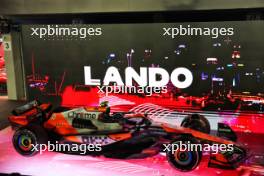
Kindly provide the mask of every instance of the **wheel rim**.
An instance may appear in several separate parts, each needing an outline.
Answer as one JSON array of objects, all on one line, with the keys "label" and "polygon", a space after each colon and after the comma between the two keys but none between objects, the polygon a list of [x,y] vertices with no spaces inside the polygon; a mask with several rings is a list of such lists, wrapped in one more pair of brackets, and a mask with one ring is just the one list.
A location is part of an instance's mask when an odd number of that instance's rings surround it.
[{"label": "wheel rim", "polygon": [[174,153],[175,161],[181,165],[189,165],[192,161],[192,153],[187,151],[177,151]]},{"label": "wheel rim", "polygon": [[34,140],[32,136],[28,134],[22,134],[18,136],[17,146],[23,151],[27,152],[32,150],[34,142]]},{"label": "wheel rim", "polygon": [[181,171],[190,171],[196,168],[201,160],[201,151],[192,150],[192,149],[185,147],[183,148],[179,147],[179,143],[181,145],[180,143],[185,144],[198,144],[198,142],[194,139],[186,137],[178,137],[176,141],[171,143],[173,145],[178,145],[177,148],[173,147],[172,150],[168,151],[167,154],[167,158],[170,164],[175,168]]}]

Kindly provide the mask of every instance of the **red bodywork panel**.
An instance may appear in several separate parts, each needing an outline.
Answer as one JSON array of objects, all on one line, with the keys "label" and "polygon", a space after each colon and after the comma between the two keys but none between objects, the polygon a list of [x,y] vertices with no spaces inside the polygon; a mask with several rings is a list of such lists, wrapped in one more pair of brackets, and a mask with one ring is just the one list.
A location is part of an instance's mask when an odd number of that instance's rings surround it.
[{"label": "red bodywork panel", "polygon": [[[38,112],[37,108],[34,108],[26,112],[21,115],[15,116],[17,115],[12,115],[9,117],[9,121],[10,121],[12,125],[17,126],[24,126],[29,124],[32,120],[31,116],[32,117],[35,116]],[[42,104],[38,107],[41,109],[44,111],[45,111],[52,105],[48,103],[46,104]],[[50,114],[48,113],[47,113],[47,116]],[[45,117],[47,118],[49,117],[47,117]]]}]

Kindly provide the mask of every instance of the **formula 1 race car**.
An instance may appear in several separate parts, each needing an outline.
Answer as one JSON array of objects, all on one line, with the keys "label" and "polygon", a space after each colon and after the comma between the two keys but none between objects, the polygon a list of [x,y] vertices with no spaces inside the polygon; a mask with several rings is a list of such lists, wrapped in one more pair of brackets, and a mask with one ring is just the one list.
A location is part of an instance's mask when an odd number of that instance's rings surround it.
[{"label": "formula 1 race car", "polygon": [[[247,157],[246,150],[241,146],[235,142],[230,140],[229,137],[235,135],[231,128],[224,124],[219,124],[218,129],[218,137],[189,128],[162,123],[158,124],[150,120],[147,114],[140,114],[120,112],[111,113],[107,103],[103,102],[100,107],[88,107],[70,108],[60,107],[52,110],[51,104],[42,104],[37,101],[33,101],[29,103],[13,110],[9,120],[12,126],[16,130],[13,137],[13,145],[17,152],[25,156],[32,156],[39,152],[33,146],[37,144],[47,144],[48,142],[70,144],[101,144],[101,151],[96,151],[88,152],[89,155],[98,156],[102,155],[106,157],[123,159],[138,158],[143,158],[153,156],[161,152],[166,152],[167,158],[170,164],[175,168],[181,171],[190,171],[196,168],[200,163],[202,156],[202,150],[166,150],[167,146],[177,145],[181,143],[186,144],[198,144],[202,145],[209,144],[218,144],[233,145],[232,151],[220,151],[217,153],[210,153],[210,160],[208,166],[213,167],[219,167],[225,169],[233,169],[239,166]],[[72,150],[64,153],[75,154]]]}]

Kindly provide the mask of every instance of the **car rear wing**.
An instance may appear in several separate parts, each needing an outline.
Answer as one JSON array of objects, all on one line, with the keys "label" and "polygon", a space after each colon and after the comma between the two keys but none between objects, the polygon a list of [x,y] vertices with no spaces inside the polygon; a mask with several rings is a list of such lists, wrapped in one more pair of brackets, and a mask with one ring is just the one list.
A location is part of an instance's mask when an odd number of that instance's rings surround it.
[{"label": "car rear wing", "polygon": [[35,100],[33,101],[32,101],[22,106],[15,108],[12,112],[13,115],[17,116],[22,114],[33,109],[34,108],[41,105],[41,103],[39,101]]}]

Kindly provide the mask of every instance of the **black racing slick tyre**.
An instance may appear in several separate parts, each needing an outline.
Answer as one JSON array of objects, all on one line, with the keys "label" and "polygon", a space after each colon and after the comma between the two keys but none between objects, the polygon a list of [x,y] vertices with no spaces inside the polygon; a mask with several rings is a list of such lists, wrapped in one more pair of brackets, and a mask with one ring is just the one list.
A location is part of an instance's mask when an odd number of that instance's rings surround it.
[{"label": "black racing slick tyre", "polygon": [[[182,145],[183,144],[191,146],[191,143],[193,147],[194,145],[192,144],[197,144],[196,146],[200,145],[201,146],[194,138],[183,137],[179,137],[179,138],[174,140],[171,144],[171,150],[166,152],[167,159],[171,166],[178,170],[182,172],[186,172],[194,170],[199,164],[201,160],[202,156],[202,148],[196,147],[198,148],[192,148],[190,147],[189,149],[183,148],[181,150],[180,145]],[[179,146],[178,147],[178,148],[175,147]]]},{"label": "black racing slick tyre", "polygon": [[40,144],[47,144],[47,140],[48,140],[47,134],[44,128],[38,125],[30,125],[28,126],[22,127],[15,131],[12,142],[15,149],[18,153],[24,156],[31,156],[36,155],[39,151]]},{"label": "black racing slick tyre", "polygon": [[203,116],[198,114],[193,114],[188,116],[182,121],[181,126],[183,127],[192,129],[198,131],[208,134],[210,134],[211,129],[210,128],[210,124],[208,120]]}]

